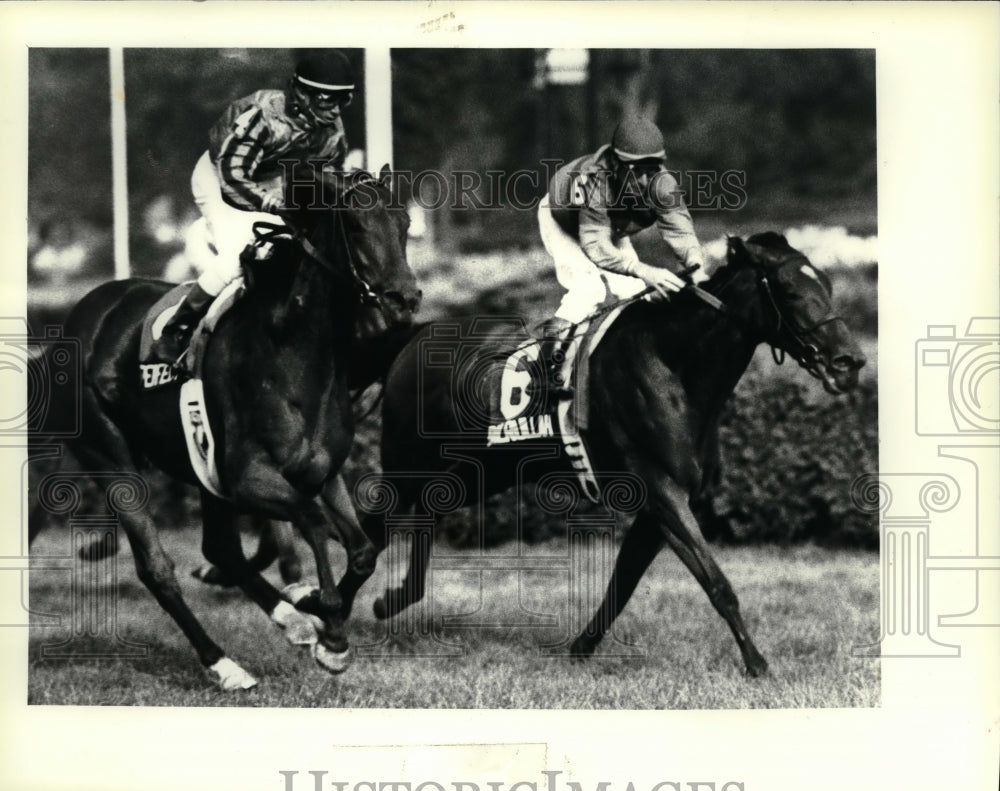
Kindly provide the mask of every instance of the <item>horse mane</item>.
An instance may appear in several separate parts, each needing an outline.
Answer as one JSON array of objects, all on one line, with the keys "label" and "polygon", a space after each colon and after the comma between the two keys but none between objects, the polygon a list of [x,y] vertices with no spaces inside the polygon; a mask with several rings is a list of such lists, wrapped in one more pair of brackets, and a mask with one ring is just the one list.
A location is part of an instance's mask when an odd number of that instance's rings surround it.
[{"label": "horse mane", "polygon": [[287,298],[301,266],[301,251],[294,239],[283,236],[272,238],[273,250],[269,258],[260,261],[247,250],[241,257],[241,263],[244,276],[245,286],[248,292],[265,294],[276,300]]},{"label": "horse mane", "polygon": [[[749,243],[772,249],[785,250],[794,250],[789,243],[785,236],[773,231],[767,231],[750,236],[746,241]],[[731,239],[736,237],[729,237]]]}]

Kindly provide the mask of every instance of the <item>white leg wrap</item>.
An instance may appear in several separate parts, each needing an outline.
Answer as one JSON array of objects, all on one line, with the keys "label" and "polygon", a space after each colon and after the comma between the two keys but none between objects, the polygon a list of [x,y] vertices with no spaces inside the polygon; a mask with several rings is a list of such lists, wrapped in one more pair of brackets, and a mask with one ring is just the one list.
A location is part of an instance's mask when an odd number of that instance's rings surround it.
[{"label": "white leg wrap", "polygon": [[225,691],[247,690],[257,686],[257,680],[230,658],[224,657],[207,669],[209,674],[218,686]]},{"label": "white leg wrap", "polygon": [[329,672],[336,674],[344,672],[349,666],[351,662],[351,653],[350,649],[337,653],[326,647],[321,643],[317,643],[312,648],[312,653],[314,658],[320,666]]},{"label": "white leg wrap", "polygon": [[[318,593],[319,589],[317,586],[304,582],[296,582],[288,585],[281,590],[281,595],[294,606],[305,597],[313,593]],[[304,617],[308,618],[315,628],[317,630],[321,632],[324,627],[322,620],[316,616],[308,613],[301,613]]]},{"label": "white leg wrap", "polygon": [[271,614],[270,618],[284,630],[286,638],[292,645],[315,645],[318,641],[318,635],[312,619],[307,614],[299,612],[293,605],[283,600],[278,602]]}]

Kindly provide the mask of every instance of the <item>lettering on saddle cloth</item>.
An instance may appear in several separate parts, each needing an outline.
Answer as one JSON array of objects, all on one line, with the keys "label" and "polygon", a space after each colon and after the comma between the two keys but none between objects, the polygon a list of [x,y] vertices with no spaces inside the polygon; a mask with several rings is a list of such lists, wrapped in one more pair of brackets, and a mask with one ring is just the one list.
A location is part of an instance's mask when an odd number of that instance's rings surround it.
[{"label": "lettering on saddle cloth", "polygon": [[500,380],[499,407],[499,418],[487,427],[487,446],[555,436],[553,414],[545,411],[549,406],[546,396],[547,383],[545,371],[538,359],[540,345],[533,343],[517,350],[506,359]]},{"label": "lettering on saddle cloth", "polygon": [[585,496],[593,502],[599,502],[600,490],[589,455],[579,430],[587,425],[589,374],[587,360],[624,307],[623,303],[596,319],[586,321],[575,327],[571,339],[565,342],[560,350],[559,380],[565,384],[573,383],[576,389],[557,394],[550,390],[550,380],[544,364],[539,360],[540,344],[532,343],[516,350],[505,361],[499,387],[499,417],[487,427],[487,446],[530,440],[558,437]]},{"label": "lettering on saddle cloth", "polygon": [[242,290],[243,280],[241,276],[228,285],[213,302],[203,320],[193,333],[182,366],[161,359],[154,354],[154,344],[161,336],[164,328],[176,312],[184,297],[193,285],[193,281],[179,285],[160,298],[149,311],[144,322],[140,341],[139,360],[140,382],[144,390],[150,390],[177,383],[189,377],[200,377],[201,358],[209,335],[222,314],[235,302]]}]

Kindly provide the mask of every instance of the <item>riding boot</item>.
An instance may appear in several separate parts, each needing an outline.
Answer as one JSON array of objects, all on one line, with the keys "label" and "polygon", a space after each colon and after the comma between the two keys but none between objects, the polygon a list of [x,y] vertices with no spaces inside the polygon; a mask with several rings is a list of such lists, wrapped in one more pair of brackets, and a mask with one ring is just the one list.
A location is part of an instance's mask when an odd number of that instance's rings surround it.
[{"label": "riding boot", "polygon": [[159,339],[154,342],[153,350],[157,357],[166,362],[175,363],[186,349],[194,329],[208,309],[215,297],[207,292],[196,282],[177,308],[174,314],[163,328]]},{"label": "riding boot", "polygon": [[547,390],[551,395],[553,400],[572,399],[574,390],[562,379],[561,370],[564,359],[564,345],[569,336],[573,324],[567,320],[557,317],[551,317],[535,327],[533,334],[540,341],[539,348],[539,361],[545,371],[547,380]]}]

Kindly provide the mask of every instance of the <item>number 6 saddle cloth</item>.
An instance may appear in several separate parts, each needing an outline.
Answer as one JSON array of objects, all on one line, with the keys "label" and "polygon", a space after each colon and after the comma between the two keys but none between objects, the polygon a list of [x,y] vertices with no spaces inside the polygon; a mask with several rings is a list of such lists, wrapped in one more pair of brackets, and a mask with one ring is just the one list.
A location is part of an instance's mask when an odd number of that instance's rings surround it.
[{"label": "number 6 saddle cloth", "polygon": [[589,419],[589,358],[625,305],[621,305],[607,313],[573,326],[563,341],[558,341],[549,361],[540,359],[541,342],[536,340],[521,344],[506,357],[499,377],[491,377],[496,383],[489,394],[491,418],[486,428],[487,447],[535,440],[556,439],[561,443],[585,496],[595,503],[600,500],[600,489],[580,429],[586,429]]}]

